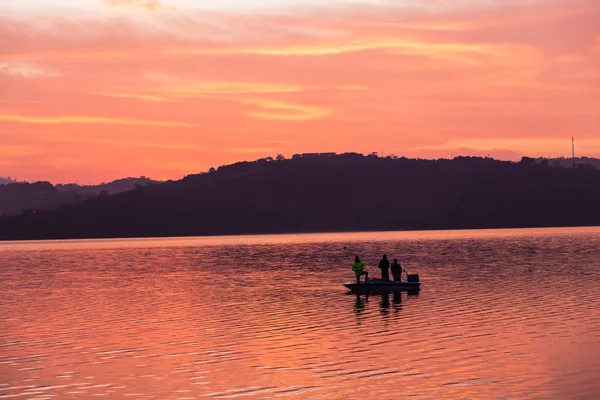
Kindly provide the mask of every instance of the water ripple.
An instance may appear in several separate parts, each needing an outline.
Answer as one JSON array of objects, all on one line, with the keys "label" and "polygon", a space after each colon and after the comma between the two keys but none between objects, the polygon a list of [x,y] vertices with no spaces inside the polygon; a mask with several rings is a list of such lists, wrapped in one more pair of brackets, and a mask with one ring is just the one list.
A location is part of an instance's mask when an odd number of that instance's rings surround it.
[{"label": "water ripple", "polygon": [[[600,264],[596,253],[600,245],[600,229],[578,230],[518,230],[447,233],[436,232],[281,236],[271,237],[62,242],[55,244],[0,244],[0,398],[112,398],[161,399],[232,398],[329,398],[350,399],[441,398],[600,399],[597,373],[600,369]],[[382,252],[398,257],[408,270],[420,273],[424,287],[418,295],[401,293],[350,295],[340,284],[351,279],[349,267],[354,254],[360,254],[372,270]]]}]

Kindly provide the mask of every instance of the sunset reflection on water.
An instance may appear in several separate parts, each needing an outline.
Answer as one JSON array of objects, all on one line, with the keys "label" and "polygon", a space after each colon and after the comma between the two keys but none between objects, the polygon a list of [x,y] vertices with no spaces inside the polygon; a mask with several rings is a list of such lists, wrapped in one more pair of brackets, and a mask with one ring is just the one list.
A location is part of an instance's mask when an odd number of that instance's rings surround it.
[{"label": "sunset reflection on water", "polygon": [[[600,399],[600,303],[599,228],[572,229],[342,234],[90,241],[0,244],[0,398],[84,398],[105,394],[110,398],[378,398],[515,398]],[[355,254],[362,256],[373,276],[378,275],[376,264],[383,252],[398,258],[409,271],[420,273],[423,287],[420,293],[350,295],[342,285],[351,279],[350,265]]]}]

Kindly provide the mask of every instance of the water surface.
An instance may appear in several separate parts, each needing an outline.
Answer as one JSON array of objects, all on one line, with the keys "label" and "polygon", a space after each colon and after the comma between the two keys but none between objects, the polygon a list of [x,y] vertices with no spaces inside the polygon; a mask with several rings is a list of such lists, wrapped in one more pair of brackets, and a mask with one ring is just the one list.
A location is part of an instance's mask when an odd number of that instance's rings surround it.
[{"label": "water surface", "polygon": [[[0,398],[125,398],[148,399],[236,398],[443,399],[600,399],[600,228],[258,236],[207,238],[26,242],[0,243]],[[384,252],[421,276],[422,288],[419,294],[350,295],[342,285],[353,277],[350,268],[355,253],[365,260],[372,275],[377,273],[376,263]]]}]

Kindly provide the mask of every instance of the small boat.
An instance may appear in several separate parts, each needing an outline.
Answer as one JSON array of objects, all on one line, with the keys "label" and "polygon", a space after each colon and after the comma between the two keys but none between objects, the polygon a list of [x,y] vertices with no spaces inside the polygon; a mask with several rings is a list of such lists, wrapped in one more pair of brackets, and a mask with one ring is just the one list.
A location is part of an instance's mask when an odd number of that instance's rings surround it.
[{"label": "small boat", "polygon": [[343,285],[352,291],[356,292],[389,291],[418,291],[420,288],[419,274],[407,274],[407,281],[385,281],[378,279],[370,279],[366,282],[356,283],[358,282],[351,282]]},{"label": "small boat", "polygon": [[344,284],[344,286],[353,291],[397,291],[402,290],[411,291],[420,289],[420,282],[392,281],[371,281],[359,283],[353,282]]}]

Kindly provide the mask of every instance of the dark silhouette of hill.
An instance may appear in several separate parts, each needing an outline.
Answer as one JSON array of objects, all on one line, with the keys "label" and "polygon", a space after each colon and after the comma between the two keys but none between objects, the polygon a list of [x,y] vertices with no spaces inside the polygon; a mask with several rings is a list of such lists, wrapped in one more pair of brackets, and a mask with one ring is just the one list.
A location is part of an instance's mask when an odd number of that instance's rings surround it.
[{"label": "dark silhouette of hill", "polygon": [[126,178],[113,181],[108,183],[104,183],[97,185],[83,185],[85,186],[74,184],[60,184],[56,185],[57,190],[65,193],[70,192],[85,196],[92,195],[100,195],[100,193],[105,192],[110,195],[133,190],[140,186],[145,186],[151,184],[162,183],[142,176],[138,178]]},{"label": "dark silhouette of hill", "polygon": [[547,165],[552,167],[561,168],[591,168],[600,169],[600,159],[586,157],[565,158],[563,157],[555,158],[546,158],[540,157],[535,159],[535,162],[542,165]]},{"label": "dark silhouette of hill", "polygon": [[27,209],[34,210],[43,210],[58,207],[58,206],[75,200],[73,197],[61,193],[51,184],[47,182],[39,182],[37,183],[13,183],[0,186],[0,214],[18,214]]},{"label": "dark silhouette of hill", "polygon": [[534,163],[526,159],[519,163],[480,158],[460,157],[453,160],[424,160],[380,158],[355,154],[345,154],[337,156],[296,158],[292,160],[244,162],[222,167],[213,172],[189,176],[179,181],[137,188],[133,191],[92,199],[76,205],[62,206],[54,211],[45,211],[0,219],[0,239],[88,238],[211,235],[331,231],[455,229],[600,225],[600,169],[552,168]]},{"label": "dark silhouette of hill", "polygon": [[19,214],[26,210],[35,211],[54,209],[60,205],[69,204],[76,204],[96,196],[105,196],[122,192],[133,190],[140,186],[157,183],[144,177],[139,178],[128,178],[93,186],[81,186],[73,184],[54,186],[47,182],[25,183],[16,183],[12,179],[8,184],[0,185],[0,215],[4,215]]},{"label": "dark silhouette of hill", "polygon": [[0,185],[5,185],[10,184],[18,182],[17,181],[12,179],[9,175],[9,177],[1,177],[0,175]]}]

